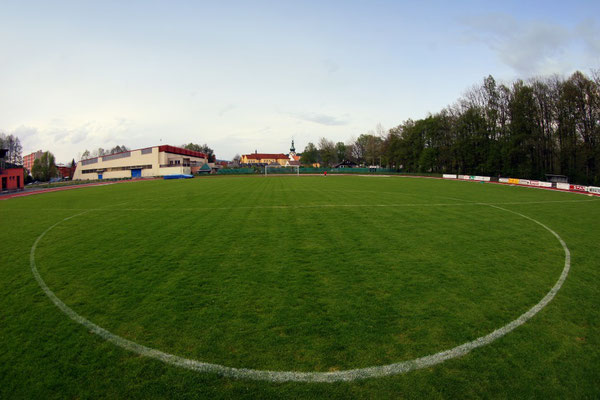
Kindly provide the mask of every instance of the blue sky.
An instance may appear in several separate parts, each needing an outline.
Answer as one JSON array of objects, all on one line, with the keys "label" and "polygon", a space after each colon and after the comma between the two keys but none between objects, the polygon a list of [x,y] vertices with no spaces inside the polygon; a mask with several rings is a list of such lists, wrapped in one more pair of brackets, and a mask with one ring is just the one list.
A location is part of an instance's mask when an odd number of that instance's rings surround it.
[{"label": "blue sky", "polygon": [[25,154],[40,149],[53,151],[59,161],[69,161],[84,150],[123,144],[135,148],[161,144],[208,143],[220,158],[230,159],[238,152],[286,152],[293,137],[299,150],[323,136],[336,141],[347,141],[382,124],[387,130],[409,118],[420,118],[440,110],[490,73],[499,81],[553,74],[568,75],[578,69],[586,73],[600,66],[600,2],[503,1],[493,5],[486,1],[405,3],[400,1],[208,2],[95,1],[53,2],[0,2],[0,131],[21,137]]}]

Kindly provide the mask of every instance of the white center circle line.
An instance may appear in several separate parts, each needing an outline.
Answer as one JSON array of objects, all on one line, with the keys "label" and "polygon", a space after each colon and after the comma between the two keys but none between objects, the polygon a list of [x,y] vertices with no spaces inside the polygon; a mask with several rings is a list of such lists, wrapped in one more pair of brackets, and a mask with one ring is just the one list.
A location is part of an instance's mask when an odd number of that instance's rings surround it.
[{"label": "white center circle line", "polygon": [[[231,378],[276,382],[324,382],[329,383],[396,375],[423,368],[430,367],[450,359],[465,355],[474,349],[491,343],[522,325],[543,309],[555,296],[562,286],[567,277],[570,270],[570,252],[564,240],[553,230],[539,221],[520,213],[490,204],[486,204],[491,207],[514,214],[531,221],[542,227],[549,232],[560,242],[565,254],[564,267],[558,280],[546,295],[534,306],[514,320],[488,334],[450,349],[415,359],[385,365],[330,372],[274,371],[232,367],[185,358],[145,346],[112,333],[78,314],[55,295],[42,278],[37,269],[35,258],[35,252],[38,245],[45,235],[58,225],[66,221],[91,211],[87,211],[70,216],[56,223],[45,230],[35,241],[30,250],[30,265],[32,273],[42,290],[59,309],[73,320],[84,326],[92,332],[117,346],[140,355],[158,360],[168,364],[204,373],[212,373]],[[475,203],[479,205],[487,205],[483,203]]]}]

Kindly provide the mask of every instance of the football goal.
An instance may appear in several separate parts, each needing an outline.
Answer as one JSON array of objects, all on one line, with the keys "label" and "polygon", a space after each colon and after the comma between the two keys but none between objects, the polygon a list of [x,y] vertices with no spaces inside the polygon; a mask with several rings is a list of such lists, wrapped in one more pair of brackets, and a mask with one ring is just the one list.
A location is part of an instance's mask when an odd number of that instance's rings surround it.
[{"label": "football goal", "polygon": [[276,174],[294,174],[298,176],[299,176],[299,165],[286,166],[278,165],[266,165],[265,168],[265,173],[264,171],[265,176]]}]

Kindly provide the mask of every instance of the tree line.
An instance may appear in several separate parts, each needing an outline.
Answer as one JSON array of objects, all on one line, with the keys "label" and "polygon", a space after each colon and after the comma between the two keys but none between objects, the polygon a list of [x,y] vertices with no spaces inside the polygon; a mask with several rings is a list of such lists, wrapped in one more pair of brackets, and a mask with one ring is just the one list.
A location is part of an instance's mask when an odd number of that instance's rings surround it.
[{"label": "tree line", "polygon": [[211,148],[206,144],[201,145],[193,143],[190,142],[190,143],[179,146],[181,147],[189,150],[201,152],[207,155],[208,162],[215,162],[216,158],[215,153],[214,155],[214,150]]},{"label": "tree line", "polygon": [[117,145],[110,149],[105,149],[101,147],[97,149],[90,151],[86,148],[78,157],[79,160],[99,157],[123,152],[130,151],[130,148],[124,145]]},{"label": "tree line", "polygon": [[436,113],[417,120],[410,119],[387,131],[379,125],[376,129],[346,143],[335,143],[323,137],[316,146],[309,142],[302,155],[301,161],[306,164],[317,162],[327,166],[346,159],[361,164],[380,165],[400,171],[512,176],[535,179],[545,179],[546,174],[568,175],[572,182],[600,185],[600,71],[595,71],[589,76],[577,71],[566,79],[556,76],[537,78],[526,81],[518,80],[508,84],[498,83],[491,75],[469,90],[453,104]]}]

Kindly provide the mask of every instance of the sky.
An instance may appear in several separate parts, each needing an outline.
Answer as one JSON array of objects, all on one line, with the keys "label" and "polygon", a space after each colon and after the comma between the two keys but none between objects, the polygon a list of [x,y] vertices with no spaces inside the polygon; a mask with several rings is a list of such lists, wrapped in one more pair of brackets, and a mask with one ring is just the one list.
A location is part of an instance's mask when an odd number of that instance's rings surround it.
[{"label": "sky", "polygon": [[177,1],[0,1],[0,132],[19,136],[24,155],[40,149],[51,151],[59,162],[69,162],[85,151],[124,145],[132,149],[164,144],[207,143],[220,159],[231,159],[237,154],[254,152],[287,153],[293,138],[298,152],[321,137],[346,142],[381,125],[387,130],[410,118],[418,119],[441,110],[489,75],[502,82],[554,74],[567,77],[577,69],[587,74],[600,67],[600,1],[454,1],[245,1],[191,2]]}]

